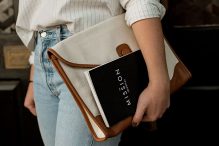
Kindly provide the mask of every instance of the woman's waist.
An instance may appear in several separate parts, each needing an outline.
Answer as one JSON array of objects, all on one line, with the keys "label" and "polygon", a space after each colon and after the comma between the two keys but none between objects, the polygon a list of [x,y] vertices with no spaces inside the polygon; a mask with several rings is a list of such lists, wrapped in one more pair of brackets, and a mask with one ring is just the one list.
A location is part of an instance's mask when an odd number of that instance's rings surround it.
[{"label": "woman's waist", "polygon": [[92,14],[88,15],[86,14],[82,14],[74,16],[68,17],[70,16],[66,16],[64,19],[63,16],[57,16],[56,19],[47,19],[47,21],[44,20],[46,19],[34,19],[30,25],[31,26],[29,26],[32,31],[49,30],[57,27],[58,26],[63,25],[67,26],[67,27],[70,31],[74,33],[79,32],[90,27],[103,21],[111,17],[121,14],[121,12],[118,12],[113,15],[109,13],[105,13],[101,14],[102,13],[96,14]]}]

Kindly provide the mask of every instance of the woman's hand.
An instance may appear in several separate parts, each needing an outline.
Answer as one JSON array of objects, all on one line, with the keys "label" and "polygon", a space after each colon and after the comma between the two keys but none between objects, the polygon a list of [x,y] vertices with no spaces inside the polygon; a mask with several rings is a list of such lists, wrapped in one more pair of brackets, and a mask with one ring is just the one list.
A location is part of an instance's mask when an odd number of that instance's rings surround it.
[{"label": "woman's hand", "polygon": [[162,83],[162,81],[159,83],[149,83],[148,87],[144,89],[142,93],[140,94],[137,106],[136,112],[133,119],[133,126],[137,126],[141,121],[148,122],[156,121],[157,119],[161,118],[164,113],[166,110],[170,105],[170,88],[169,81],[167,82]]},{"label": "woman's hand", "polygon": [[32,114],[36,116],[36,112],[34,98],[34,94],[33,81],[32,83],[33,79],[34,69],[34,65],[31,65],[30,74],[30,79],[31,83],[30,81],[28,87],[26,94],[25,101],[24,100],[24,105],[28,110],[29,108],[29,110]]},{"label": "woman's hand", "polygon": [[29,109],[30,112],[35,116],[36,116],[36,112],[34,98],[34,97],[33,82],[30,82],[28,86],[28,88],[25,99],[24,104],[24,106],[28,109]]}]

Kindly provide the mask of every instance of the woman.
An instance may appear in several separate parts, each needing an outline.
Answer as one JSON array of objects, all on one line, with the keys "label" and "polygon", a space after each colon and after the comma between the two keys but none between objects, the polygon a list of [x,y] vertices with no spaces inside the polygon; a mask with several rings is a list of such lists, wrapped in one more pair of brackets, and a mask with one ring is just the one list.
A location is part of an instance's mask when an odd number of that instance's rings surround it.
[{"label": "woman", "polygon": [[118,145],[120,139],[120,135],[109,139],[103,142],[98,142],[94,141],[88,129],[80,111],[64,83],[57,73],[48,59],[46,51],[50,47],[70,36],[74,34],[111,17],[121,14],[126,10],[125,15],[127,24],[132,28],[147,65],[149,74],[149,82],[148,87],[144,89],[139,98],[137,108],[133,120],[133,126],[138,126],[139,122],[150,121],[154,121],[161,117],[169,105],[170,88],[165,57],[164,48],[163,36],[161,24],[161,19],[165,12],[165,8],[160,4],[159,0],[67,0],[63,1],[59,0],[19,0],[19,11],[16,26],[17,33],[25,45],[34,51],[34,57],[30,57],[31,68],[30,77],[30,82],[26,96],[24,105],[35,115],[37,115],[39,126],[43,141],[46,146],[87,146],[91,145],[96,146],[114,146]]}]

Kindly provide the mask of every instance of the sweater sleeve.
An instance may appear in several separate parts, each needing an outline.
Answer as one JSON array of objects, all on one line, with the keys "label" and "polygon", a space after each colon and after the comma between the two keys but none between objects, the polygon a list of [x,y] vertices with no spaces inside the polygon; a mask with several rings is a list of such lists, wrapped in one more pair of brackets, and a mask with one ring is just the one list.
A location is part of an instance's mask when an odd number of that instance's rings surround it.
[{"label": "sweater sleeve", "polygon": [[160,2],[160,0],[120,0],[120,3],[122,6],[126,11],[125,17],[127,24],[128,25],[130,26],[137,21],[148,18],[152,18],[157,17],[161,19],[162,19],[165,14],[166,9],[165,8]]}]

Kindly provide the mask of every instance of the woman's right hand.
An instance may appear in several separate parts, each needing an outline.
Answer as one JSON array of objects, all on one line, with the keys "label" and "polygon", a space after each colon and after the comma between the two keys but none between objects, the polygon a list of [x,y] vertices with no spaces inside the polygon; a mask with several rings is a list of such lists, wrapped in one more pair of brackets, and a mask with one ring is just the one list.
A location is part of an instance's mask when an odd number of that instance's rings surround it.
[{"label": "woman's right hand", "polygon": [[33,81],[34,65],[31,66],[30,74],[30,78],[31,82],[29,82],[29,83],[25,99],[24,104],[24,106],[28,109],[29,109],[30,112],[35,116],[36,116],[36,112],[34,98],[34,91],[33,84],[32,80]]},{"label": "woman's right hand", "polygon": [[33,83],[34,82],[30,82],[28,86],[28,88],[25,99],[24,104],[24,106],[28,109],[29,109],[30,112],[35,116],[36,116],[36,112],[34,98]]}]

